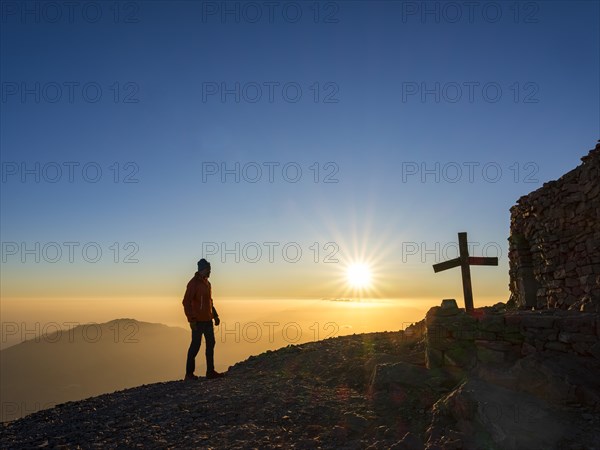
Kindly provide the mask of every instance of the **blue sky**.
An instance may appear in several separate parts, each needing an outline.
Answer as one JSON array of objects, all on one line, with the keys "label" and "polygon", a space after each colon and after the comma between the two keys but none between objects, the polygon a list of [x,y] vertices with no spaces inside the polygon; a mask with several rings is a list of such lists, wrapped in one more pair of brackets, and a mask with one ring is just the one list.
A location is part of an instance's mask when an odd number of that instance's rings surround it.
[{"label": "blue sky", "polygon": [[[95,22],[77,8],[71,21],[66,6],[61,6],[62,19],[50,24],[54,11],[35,1],[39,14],[21,15],[26,2],[2,2],[1,69],[2,92],[0,134],[3,167],[1,228],[3,243],[98,243],[104,253],[99,263],[89,263],[76,254],[73,264],[62,257],[56,263],[24,261],[3,249],[2,296],[179,295],[206,243],[224,243],[229,248],[263,242],[297,243],[304,253],[299,263],[287,263],[279,252],[272,263],[264,256],[256,263],[211,254],[215,279],[223,294],[235,296],[315,297],[345,295],[348,288],[333,282],[346,262],[367,259],[379,283],[370,294],[398,298],[461,292],[457,274],[432,274],[433,257],[402,255],[407,243],[425,243],[429,249],[455,242],[457,231],[467,231],[472,242],[493,243],[502,249],[500,269],[475,268],[474,284],[499,300],[508,292],[506,255],[510,208],[518,198],[575,167],[599,137],[600,9],[598,1],[474,3],[472,21],[463,3],[426,2],[362,1],[318,2],[317,24],[313,2],[278,3],[271,24],[266,5],[256,2],[263,18],[251,24],[243,2],[226,2],[229,8],[241,8],[239,24],[233,15],[220,17],[223,2],[145,1],[122,3],[116,21],[113,2],[96,2],[103,16]],[[202,173],[212,163],[234,168],[237,162],[250,178],[256,165],[265,169],[257,183]],[[54,163],[65,168],[65,162],[75,164],[73,183],[65,172],[52,184]],[[20,179],[21,164],[40,165],[40,183],[30,175]],[[329,241],[338,245],[339,264],[323,263]],[[221,98],[221,86],[233,89],[240,83],[239,103],[231,93]],[[137,264],[123,264],[124,254],[134,249]],[[23,87],[34,90],[39,82],[39,103],[31,93],[21,98]],[[110,246],[116,241],[121,249],[115,264]],[[265,162],[275,167],[273,183],[268,180]],[[297,183],[289,182],[297,166],[303,171]],[[319,245],[318,263],[313,262],[313,242]],[[421,180],[423,164],[434,171]],[[423,7],[441,14],[421,16]],[[303,15],[295,24],[290,20],[299,9]],[[103,172],[92,184],[96,166]],[[298,86],[303,94],[292,103]],[[103,95],[92,103],[99,86]],[[324,183],[327,173],[337,183]],[[66,86],[74,86],[72,102]],[[470,182],[467,166],[475,168]],[[407,175],[407,167],[420,172]]]}]

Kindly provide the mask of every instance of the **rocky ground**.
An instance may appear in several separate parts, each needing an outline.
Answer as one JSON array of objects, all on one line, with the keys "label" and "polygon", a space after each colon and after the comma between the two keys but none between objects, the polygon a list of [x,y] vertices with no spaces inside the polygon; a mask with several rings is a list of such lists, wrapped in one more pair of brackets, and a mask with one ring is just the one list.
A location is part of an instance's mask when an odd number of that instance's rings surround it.
[{"label": "rocky ground", "polygon": [[[285,348],[253,357],[232,367],[224,379],[156,383],[57,406],[2,425],[0,429],[0,448],[207,448],[230,449],[266,448],[369,448],[376,449],[507,448],[548,449],[552,448],[593,449],[600,437],[597,414],[577,408],[557,412],[548,407],[526,402],[529,408],[503,413],[502,407],[515,393],[476,378],[465,379],[463,374],[429,371],[425,367],[423,342],[414,335],[410,338],[400,331],[346,336]],[[551,436],[548,440],[540,435],[547,429]]]}]

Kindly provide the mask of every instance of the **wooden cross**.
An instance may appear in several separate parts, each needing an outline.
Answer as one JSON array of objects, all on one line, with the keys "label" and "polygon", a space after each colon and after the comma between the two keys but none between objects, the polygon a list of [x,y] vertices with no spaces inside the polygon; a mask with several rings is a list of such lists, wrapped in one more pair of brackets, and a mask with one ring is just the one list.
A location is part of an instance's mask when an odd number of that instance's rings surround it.
[{"label": "wooden cross", "polygon": [[498,257],[470,257],[468,253],[467,236],[466,232],[458,232],[459,252],[459,257],[448,261],[433,265],[433,268],[435,273],[449,269],[454,267],[461,266],[463,288],[465,307],[466,311],[470,312],[474,310],[470,270],[470,265],[479,265],[498,266]]}]

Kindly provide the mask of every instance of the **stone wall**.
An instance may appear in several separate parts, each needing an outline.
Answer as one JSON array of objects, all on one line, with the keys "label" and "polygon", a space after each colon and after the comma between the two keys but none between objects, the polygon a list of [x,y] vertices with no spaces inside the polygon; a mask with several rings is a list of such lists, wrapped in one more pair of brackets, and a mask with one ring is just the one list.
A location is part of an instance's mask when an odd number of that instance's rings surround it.
[{"label": "stone wall", "polygon": [[519,199],[511,209],[511,219],[509,245],[509,267],[511,299],[520,309],[544,308],[573,309],[586,312],[600,310],[600,143],[582,159],[583,163],[557,180],[546,183],[539,189]]},{"label": "stone wall", "polygon": [[442,306],[430,308],[425,319],[426,329],[426,359],[428,368],[455,367],[468,370],[480,365],[491,365],[500,366],[512,363],[525,356],[543,352],[548,356],[558,353],[568,353],[582,357],[600,360],[600,315],[596,313],[584,313],[577,311],[559,311],[555,310],[535,311],[506,311],[503,305],[476,309],[472,315],[458,308],[454,299],[443,300]]}]

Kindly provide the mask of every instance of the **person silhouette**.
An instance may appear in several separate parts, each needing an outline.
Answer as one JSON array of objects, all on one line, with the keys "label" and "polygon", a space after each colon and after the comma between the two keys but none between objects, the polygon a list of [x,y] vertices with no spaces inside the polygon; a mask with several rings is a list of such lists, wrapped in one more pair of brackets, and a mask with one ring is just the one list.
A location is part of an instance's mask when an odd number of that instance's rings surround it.
[{"label": "person silhouette", "polygon": [[214,354],[215,340],[213,322],[217,327],[221,322],[214,306],[211,293],[211,285],[208,279],[211,272],[211,264],[203,257],[197,264],[198,270],[192,279],[188,282],[182,304],[191,329],[191,342],[187,354],[185,380],[195,380],[199,378],[194,374],[195,368],[195,359],[200,349],[202,334],[205,338],[206,372],[206,378],[211,379],[223,377],[223,373],[216,372],[214,368]]}]

